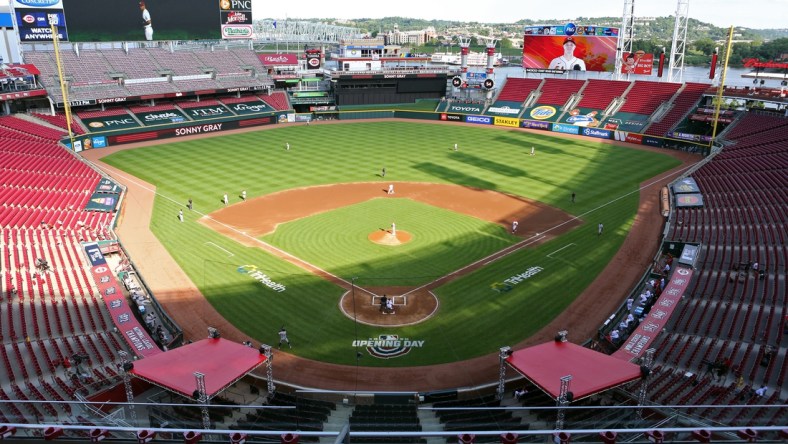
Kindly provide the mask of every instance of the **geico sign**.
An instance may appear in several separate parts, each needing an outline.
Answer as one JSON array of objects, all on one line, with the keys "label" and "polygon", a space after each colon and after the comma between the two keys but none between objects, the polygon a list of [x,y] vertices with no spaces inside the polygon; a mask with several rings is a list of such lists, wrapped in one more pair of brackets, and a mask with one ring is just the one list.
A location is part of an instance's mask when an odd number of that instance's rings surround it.
[{"label": "geico sign", "polygon": [[466,116],[466,122],[473,123],[485,124],[489,124],[493,122],[491,117],[481,116]]}]

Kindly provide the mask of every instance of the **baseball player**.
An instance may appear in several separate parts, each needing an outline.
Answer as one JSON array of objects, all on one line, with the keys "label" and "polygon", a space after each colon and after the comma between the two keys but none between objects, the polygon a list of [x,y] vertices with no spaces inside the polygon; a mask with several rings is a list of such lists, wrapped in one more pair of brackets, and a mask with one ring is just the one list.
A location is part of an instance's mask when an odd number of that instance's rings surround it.
[{"label": "baseball player", "polygon": [[389,184],[387,194],[391,195],[394,194],[394,186],[393,184]]},{"label": "baseball player", "polygon": [[515,220],[515,221],[512,222],[512,226],[511,231],[513,235],[517,230],[519,223],[519,222]]},{"label": "baseball player", "polygon": [[555,58],[549,64],[548,69],[574,70],[581,71],[586,71],[586,67],[585,63],[582,59],[575,57],[574,52],[576,48],[576,43],[573,37],[569,36],[563,40],[563,55]]},{"label": "baseball player", "polygon": [[290,145],[289,143],[290,142],[286,143],[286,150],[290,151],[288,150],[290,150]]},{"label": "baseball player", "polygon": [[246,190],[243,190],[241,194],[242,200],[246,202],[247,194]]},{"label": "baseball player", "polygon": [[223,198],[223,202],[225,206],[227,206],[229,202],[229,201],[227,193],[224,193]]},{"label": "baseball player", "polygon": [[153,31],[151,17],[150,12],[146,9],[146,5],[144,1],[140,1],[139,4],[140,9],[142,12],[142,17],[144,29],[145,37],[147,41],[153,41]]},{"label": "baseball player", "polygon": [[184,217],[182,209],[179,211],[178,217],[181,223],[184,222]]},{"label": "baseball player", "polygon": [[288,338],[286,330],[284,326],[278,331],[279,339],[278,349],[281,349],[281,346],[283,342],[287,343],[288,347],[292,349],[292,347]]}]

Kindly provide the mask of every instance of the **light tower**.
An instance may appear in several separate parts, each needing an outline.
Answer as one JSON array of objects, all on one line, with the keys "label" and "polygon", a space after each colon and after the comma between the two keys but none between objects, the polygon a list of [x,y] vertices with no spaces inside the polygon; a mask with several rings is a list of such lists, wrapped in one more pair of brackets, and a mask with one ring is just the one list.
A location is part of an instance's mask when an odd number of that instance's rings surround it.
[{"label": "light tower", "polygon": [[688,16],[689,0],[678,0],[677,4],[675,24],[670,56],[669,66],[668,81],[671,82],[681,83],[683,80],[684,54],[685,54],[687,30],[688,24]]},{"label": "light tower", "polygon": [[614,77],[619,80],[622,78],[622,67],[623,55],[625,52],[630,54],[634,51],[632,47],[634,38],[634,0],[624,0],[624,7],[622,25],[619,35],[615,61],[615,70]]}]

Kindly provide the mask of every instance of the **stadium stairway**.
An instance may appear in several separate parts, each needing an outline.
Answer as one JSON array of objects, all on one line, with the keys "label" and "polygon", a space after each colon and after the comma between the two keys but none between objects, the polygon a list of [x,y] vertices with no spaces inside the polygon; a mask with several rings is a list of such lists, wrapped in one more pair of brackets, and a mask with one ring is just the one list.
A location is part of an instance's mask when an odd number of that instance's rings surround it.
[{"label": "stadium stairway", "polygon": [[[330,432],[339,432],[345,425],[349,423],[351,414],[353,413],[354,408],[351,406],[338,403],[335,410],[332,411],[325,422],[323,427],[323,431]],[[333,437],[321,437],[319,441],[322,444],[332,444],[337,440]]]},{"label": "stadium stairway", "polygon": [[54,130],[61,131],[65,134],[68,132],[63,128],[47,121],[35,117],[29,114],[18,113],[13,115],[18,118],[32,123],[33,124],[38,125],[49,128]]}]

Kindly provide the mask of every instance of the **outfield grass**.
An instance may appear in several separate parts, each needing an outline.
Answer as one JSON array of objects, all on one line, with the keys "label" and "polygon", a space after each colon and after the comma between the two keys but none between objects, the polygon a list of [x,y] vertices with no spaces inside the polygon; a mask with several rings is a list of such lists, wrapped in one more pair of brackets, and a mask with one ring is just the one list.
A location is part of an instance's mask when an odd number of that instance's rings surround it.
[{"label": "outfield grass", "polygon": [[[162,196],[156,198],[151,228],[187,274],[219,312],[256,340],[276,344],[276,331],[286,324],[296,354],[309,358],[347,364],[357,363],[352,341],[389,333],[425,342],[424,347],[394,360],[363,359],[363,366],[411,366],[453,361],[489,353],[527,337],[560,313],[589,284],[620,247],[636,213],[639,198],[636,192],[583,216],[587,224],[540,247],[526,249],[436,290],[441,305],[437,317],[412,327],[378,328],[355,324],[339,312],[338,301],[344,290],[258,249],[244,247],[194,222],[200,215],[186,211],[186,224],[175,217],[190,196],[197,211],[208,213],[220,207],[221,193],[236,195],[245,188],[251,197],[296,187],[343,182],[383,181],[377,174],[384,165],[387,170],[386,180],[450,183],[500,191],[532,198],[580,215],[637,189],[639,183],[679,164],[675,159],[661,154],[619,147],[590,140],[563,139],[515,130],[392,121],[290,126],[119,152],[104,160],[155,185]],[[368,251],[334,251],[318,218],[307,218],[282,229],[310,236],[306,245],[295,246],[291,237],[277,232],[266,238],[288,250],[293,248],[317,261],[324,254],[342,279],[373,282],[380,269],[399,265],[390,258],[376,258]],[[464,246],[419,249],[415,243],[416,252],[397,275],[414,277],[436,261],[454,261],[453,256],[484,254],[464,251]],[[535,265],[545,269],[504,294],[493,291],[490,286]],[[237,270],[240,265],[253,265],[287,288],[283,293],[270,290]],[[455,240],[484,227],[473,227],[460,216],[444,214],[440,217],[458,217]],[[508,244],[507,236],[500,236],[484,248]],[[605,223],[605,236],[596,237],[596,223]],[[573,205],[568,196],[576,191],[578,201]],[[531,146],[536,146],[536,157],[528,156]],[[451,149],[455,142],[461,147],[459,153]],[[344,225],[355,225],[352,217]]]}]

